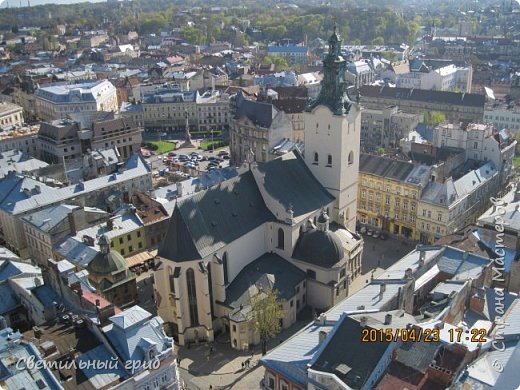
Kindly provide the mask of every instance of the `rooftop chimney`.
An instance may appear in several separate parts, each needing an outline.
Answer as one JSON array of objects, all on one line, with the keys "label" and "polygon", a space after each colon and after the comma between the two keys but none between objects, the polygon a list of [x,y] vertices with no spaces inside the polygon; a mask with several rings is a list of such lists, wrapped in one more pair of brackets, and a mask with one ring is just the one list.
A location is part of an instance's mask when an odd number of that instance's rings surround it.
[{"label": "rooftop chimney", "polygon": [[386,325],[390,325],[392,322],[392,314],[386,314],[385,317],[384,324]]},{"label": "rooftop chimney", "polygon": [[381,283],[380,286],[380,294],[382,295],[386,290],[386,285],[385,283]]},{"label": "rooftop chimney", "polygon": [[368,318],[366,316],[362,316],[360,319],[360,326],[363,328],[367,326],[367,322]]}]

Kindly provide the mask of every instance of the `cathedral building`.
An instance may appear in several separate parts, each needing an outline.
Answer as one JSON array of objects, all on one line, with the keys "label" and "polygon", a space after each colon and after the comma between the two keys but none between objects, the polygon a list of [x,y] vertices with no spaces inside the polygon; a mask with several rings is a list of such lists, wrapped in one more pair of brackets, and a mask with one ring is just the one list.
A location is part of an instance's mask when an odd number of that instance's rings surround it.
[{"label": "cathedral building", "polygon": [[158,313],[169,326],[169,330],[182,345],[201,341],[228,340],[235,349],[246,349],[260,341],[252,321],[251,298],[268,289],[277,290],[285,315],[281,320],[282,327],[287,328],[293,324],[299,311],[308,305],[316,311],[328,309],[347,296],[350,281],[361,272],[362,239],[354,233],[355,224],[360,133],[360,107],[347,96],[343,77],[345,62],[340,53],[341,41],[335,31],[329,40],[329,52],[324,64],[325,77],[320,95],[309,106],[305,114],[305,154],[296,150],[264,163],[256,163],[253,152],[249,152],[239,170],[238,176],[178,201],[172,214],[168,231],[156,258],[155,284]]}]

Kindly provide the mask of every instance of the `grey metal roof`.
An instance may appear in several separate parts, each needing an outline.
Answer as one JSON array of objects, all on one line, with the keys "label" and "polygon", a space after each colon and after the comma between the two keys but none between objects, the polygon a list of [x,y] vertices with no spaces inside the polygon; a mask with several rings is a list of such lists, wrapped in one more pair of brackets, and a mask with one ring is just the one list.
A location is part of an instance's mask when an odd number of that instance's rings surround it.
[{"label": "grey metal roof", "polygon": [[281,374],[303,388],[307,388],[307,365],[313,357],[319,344],[319,335],[320,331],[329,332],[333,329],[333,325],[322,325],[312,322],[278,347],[274,349],[266,355],[260,360],[261,364]]},{"label": "grey metal roof", "polygon": [[94,259],[99,252],[96,248],[87,245],[81,241],[74,237],[67,237],[55,245],[54,251],[62,257],[75,265],[83,269],[87,267],[90,262]]},{"label": "grey metal roof", "polygon": [[391,303],[397,296],[399,289],[402,289],[405,284],[405,281],[399,280],[398,281],[386,282],[383,294],[380,293],[380,285],[383,281],[374,282],[367,285],[362,289],[350,296],[342,300],[326,312],[327,321],[338,321],[342,314],[346,312],[353,312],[363,310],[383,309],[390,310],[394,309],[394,307],[384,307]]},{"label": "grey metal roof", "polygon": [[90,192],[112,186],[116,183],[122,182],[151,174],[150,168],[144,159],[138,154],[133,154],[125,164],[125,169],[121,172],[86,181],[81,185],[73,185],[62,188],[54,188],[29,178],[12,175],[6,177],[0,181],[0,208],[9,214],[19,214],[37,208],[62,202],[77,196],[83,195]]},{"label": "grey metal roof", "polygon": [[[344,383],[350,388],[355,389],[365,388],[366,382],[369,377],[391,344],[390,342],[382,341],[375,343],[367,343],[362,341],[362,327],[358,321],[348,316],[344,316],[334,329],[319,353],[313,359],[311,369],[323,372],[333,373]],[[345,353],[345,351],[354,352],[356,353]],[[346,371],[341,371],[342,366]]]},{"label": "grey metal roof", "polygon": [[116,367],[114,368],[108,368],[108,367],[101,369],[97,367],[90,366],[88,363],[93,361],[102,362],[110,362],[113,357],[105,345],[102,344],[82,354],[75,359],[76,367],[83,367],[81,370],[83,374],[87,379],[96,389],[107,388],[112,384],[117,383],[121,380],[127,379],[128,375],[121,366],[119,362],[112,360]]},{"label": "grey metal roof", "polygon": [[442,272],[452,275],[452,280],[460,280],[477,279],[486,267],[490,264],[491,260],[486,258],[469,253],[450,247],[446,247],[442,255],[436,264]]},{"label": "grey metal roof", "polygon": [[0,155],[0,178],[6,176],[10,171],[14,171],[19,173],[26,172],[31,172],[49,165],[45,162],[37,159],[21,151],[17,150],[9,150],[11,151],[1,152]]},{"label": "grey metal roof", "polygon": [[410,367],[424,374],[427,370],[441,344],[440,342],[428,342],[420,341],[422,342],[413,341],[403,343],[400,348],[397,349],[395,353],[395,361],[402,363],[407,367]]},{"label": "grey metal roof", "polygon": [[43,285],[35,288],[31,290],[31,293],[36,296],[36,297],[42,304],[44,308],[50,308],[54,307],[54,303],[57,303],[61,301],[61,299],[53,289],[47,285]]},{"label": "grey metal roof", "polygon": [[[150,318],[148,317],[135,321],[132,319],[129,321],[138,326],[118,327],[116,322],[111,324],[103,328],[105,334],[121,358],[126,361],[132,360],[135,361],[142,361],[146,359],[146,351],[143,347],[143,340],[147,339],[145,344],[151,341],[157,346],[157,353],[162,354],[171,351],[173,344],[172,339],[166,336],[162,328],[164,321],[159,317]],[[132,318],[135,314],[131,307],[129,314]],[[124,316],[124,312],[121,314]]]},{"label": "grey metal roof", "polygon": [[[44,389],[55,390],[62,390],[63,388],[43,362],[40,354],[34,345],[21,340],[22,336],[19,332],[15,332],[10,328],[0,329],[0,376],[2,379],[2,385],[9,389],[40,390]],[[16,362],[21,361],[29,362],[34,357],[34,364],[30,366],[28,365],[17,365]]]},{"label": "grey metal roof", "polygon": [[404,181],[415,167],[412,163],[392,159],[387,157],[371,155],[362,153],[360,156],[360,164],[359,166],[360,172],[366,173],[399,181]]},{"label": "grey metal roof", "polygon": [[276,254],[270,253],[266,253],[255,260],[242,269],[226,289],[226,297],[225,304],[235,309],[230,314],[230,318],[236,321],[241,321],[246,320],[242,309],[250,305],[251,297],[255,295],[262,290],[272,289],[279,291],[279,299],[287,300],[293,297],[296,293],[295,286],[306,279],[306,274],[301,270]]},{"label": "grey metal roof", "polygon": [[272,122],[278,111],[272,104],[250,100],[244,97],[242,91],[238,91],[236,98],[236,103],[237,107],[235,117],[237,119],[244,117],[246,117],[254,123],[254,124],[264,128],[270,128]]},{"label": "grey metal roof", "polygon": [[323,208],[329,205],[335,199],[320,183],[314,176],[305,163],[299,152],[295,151],[283,155],[269,162],[258,165],[258,169],[265,175],[263,184],[257,183],[263,186],[269,195],[283,205],[287,211],[291,206],[293,211],[293,215],[296,221],[307,214]]},{"label": "grey metal roof", "polygon": [[0,316],[14,309],[20,305],[20,303],[15,293],[9,284],[10,283],[6,280],[0,282]]},{"label": "grey metal roof", "polygon": [[67,216],[75,209],[79,208],[79,206],[71,205],[59,204],[61,205],[52,206],[43,210],[35,212],[23,217],[22,220],[32,225],[42,231],[47,232],[51,231],[51,230],[65,219],[69,217]]},{"label": "grey metal roof", "polygon": [[245,173],[204,191],[200,191],[192,196],[178,201],[171,219],[167,234],[159,250],[158,255],[176,261],[184,261],[204,258],[219,249],[269,220],[275,219],[266,206],[255,182],[252,173],[249,171]]},{"label": "grey metal roof", "polygon": [[0,262],[0,281],[10,279],[15,277],[34,276],[41,276],[41,269],[30,264],[20,261],[6,260]]}]

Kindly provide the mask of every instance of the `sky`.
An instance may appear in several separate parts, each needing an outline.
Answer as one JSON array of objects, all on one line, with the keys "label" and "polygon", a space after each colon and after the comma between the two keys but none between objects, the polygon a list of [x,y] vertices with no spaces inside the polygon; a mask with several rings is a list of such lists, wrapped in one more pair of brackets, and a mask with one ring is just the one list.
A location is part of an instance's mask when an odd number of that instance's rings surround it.
[{"label": "sky", "polygon": [[[106,2],[106,0],[29,0],[31,6],[49,4],[72,4],[86,2]],[[20,3],[22,7],[28,6],[28,0],[0,0],[0,8],[4,8],[7,7],[7,2],[9,5],[9,7],[20,7]]]}]

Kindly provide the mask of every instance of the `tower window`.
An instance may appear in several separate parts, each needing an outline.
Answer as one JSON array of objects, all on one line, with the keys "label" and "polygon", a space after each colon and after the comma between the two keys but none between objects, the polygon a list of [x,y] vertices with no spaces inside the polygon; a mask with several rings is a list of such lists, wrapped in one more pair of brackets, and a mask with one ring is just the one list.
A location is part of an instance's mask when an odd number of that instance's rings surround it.
[{"label": "tower window", "polygon": [[327,166],[330,167],[332,166],[332,155],[329,154],[327,160]]},{"label": "tower window", "polygon": [[317,165],[319,161],[319,156],[317,152],[315,152],[314,155],[314,160],[313,164]]},{"label": "tower window", "polygon": [[284,249],[284,232],[282,228],[279,228],[278,231],[278,243],[277,248],[282,249]]}]

